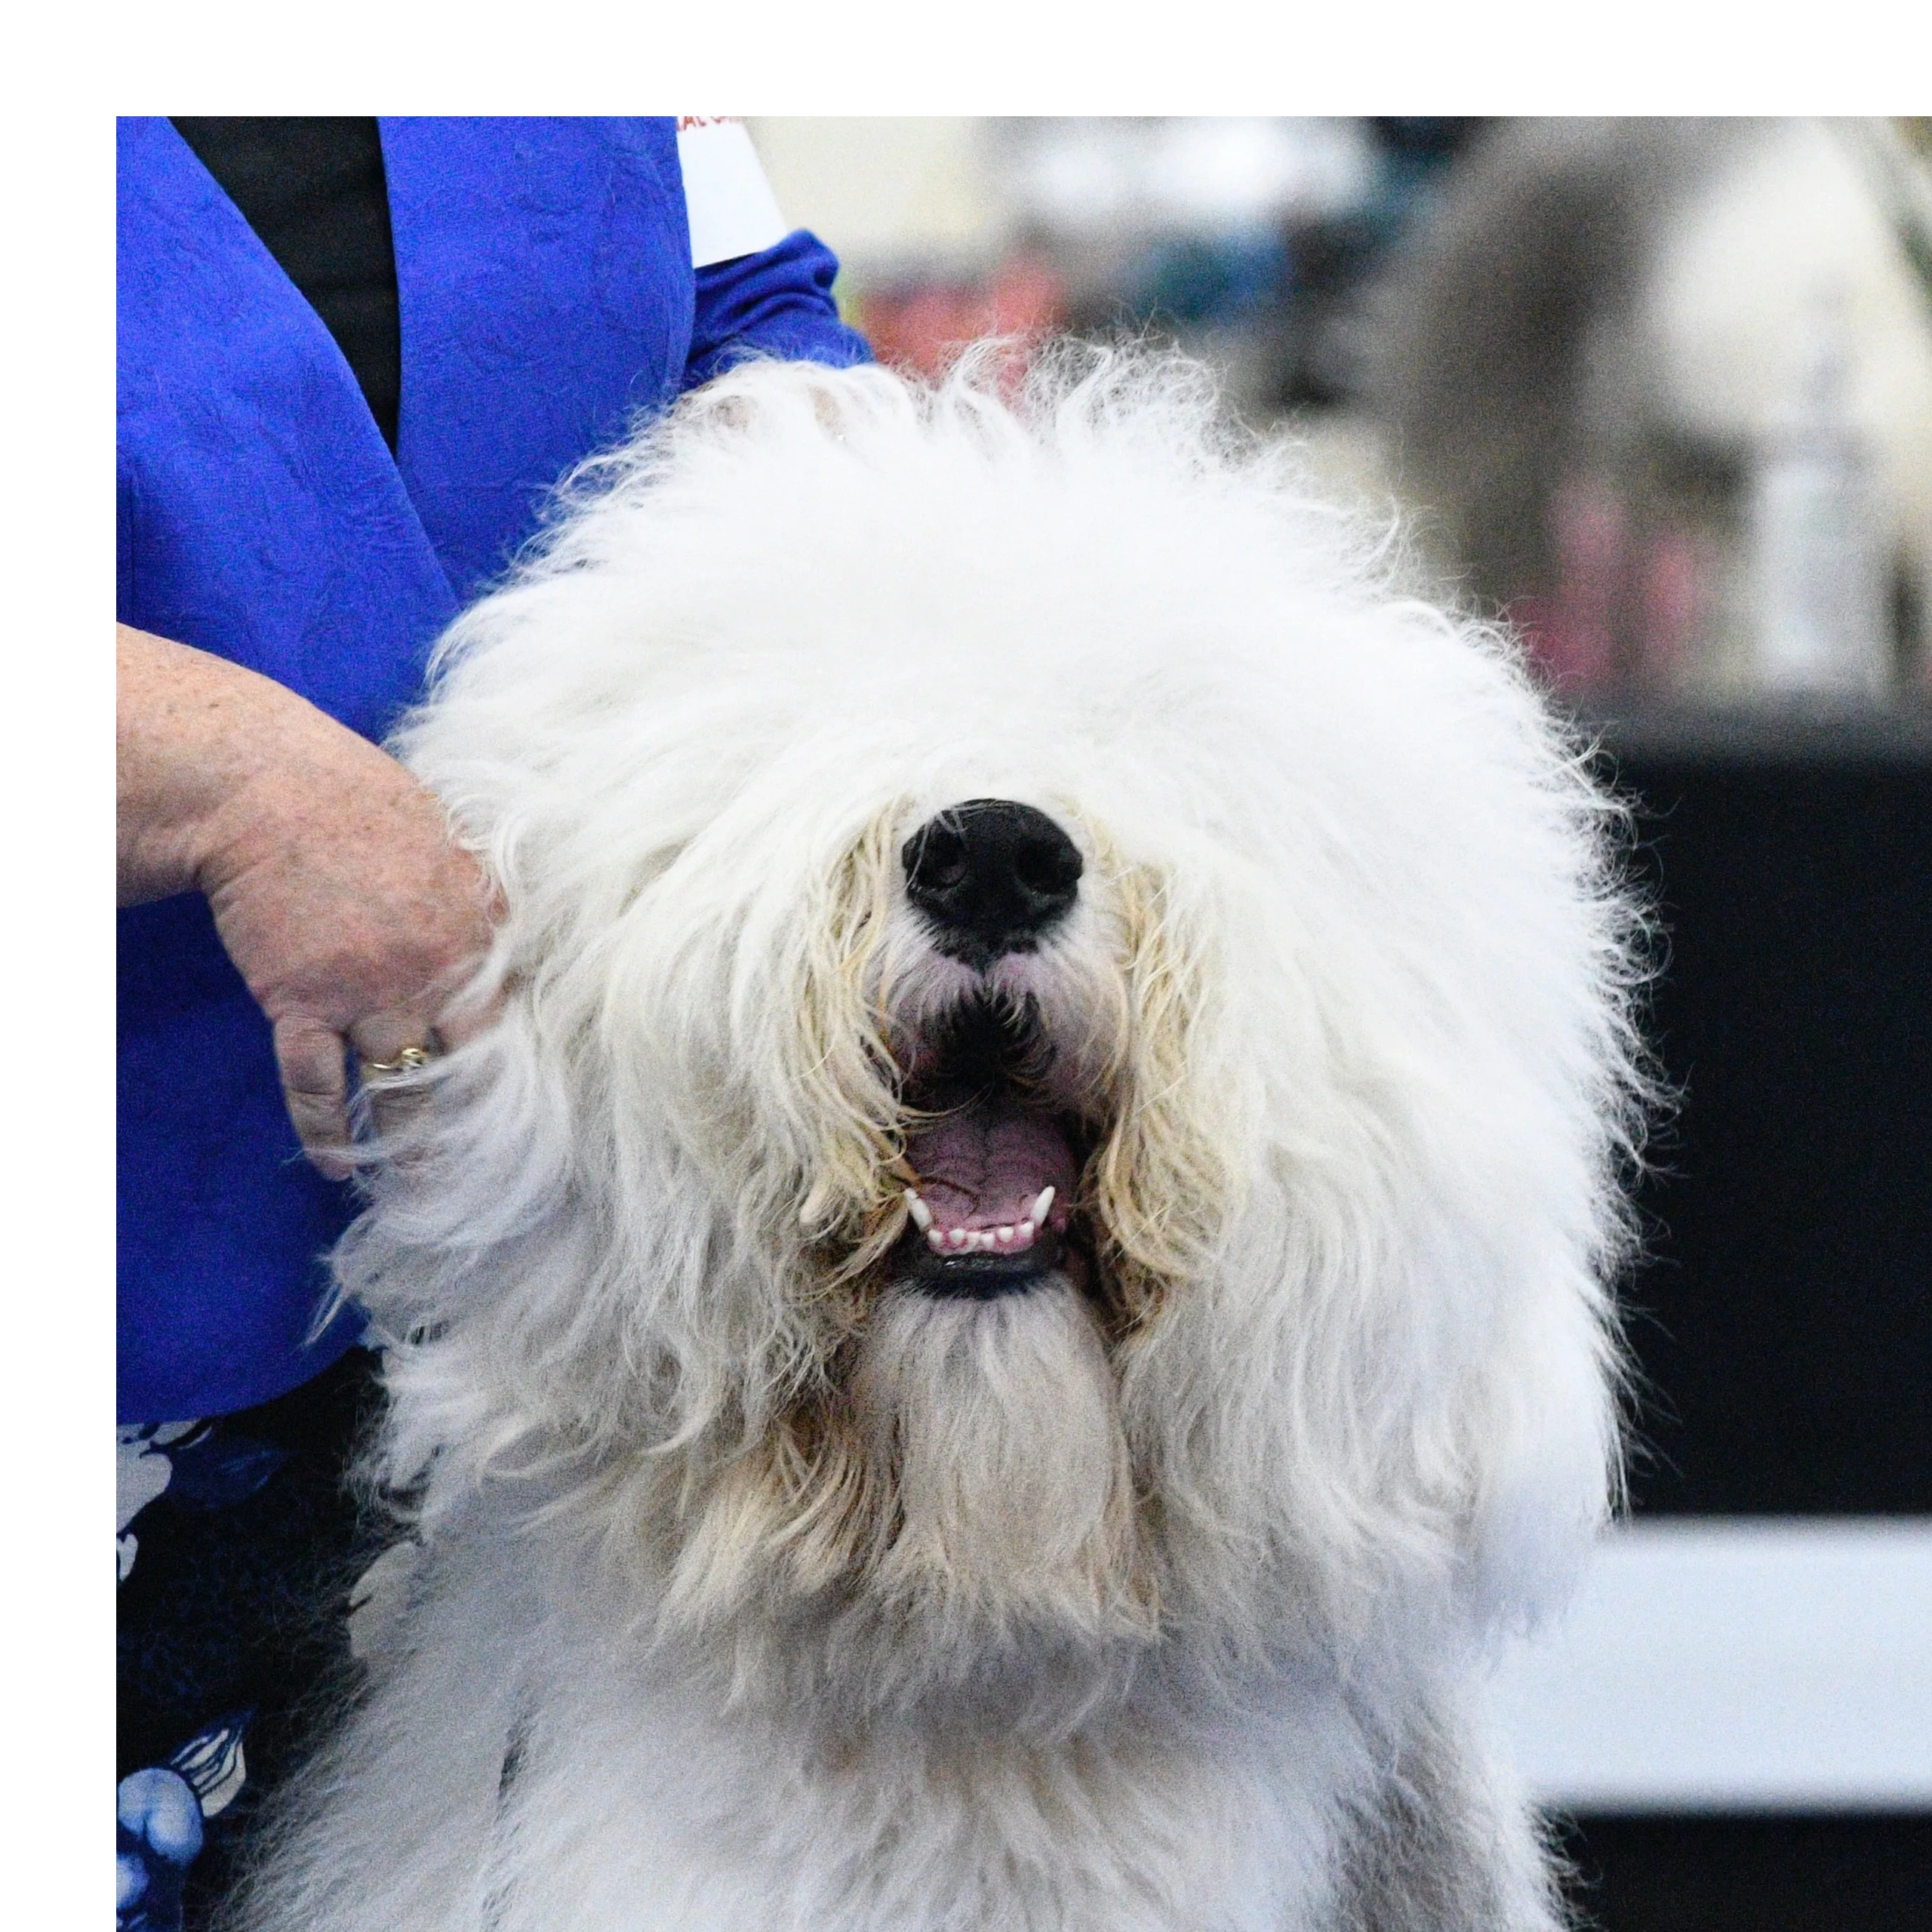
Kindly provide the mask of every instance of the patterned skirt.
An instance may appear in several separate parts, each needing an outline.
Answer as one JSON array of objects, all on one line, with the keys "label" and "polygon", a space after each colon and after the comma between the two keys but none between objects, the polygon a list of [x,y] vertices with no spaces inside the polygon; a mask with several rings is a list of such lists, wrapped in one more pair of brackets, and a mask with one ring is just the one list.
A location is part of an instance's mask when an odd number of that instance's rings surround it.
[{"label": "patterned skirt", "polygon": [[260,1407],[216,1419],[125,1426],[118,1431],[118,1750],[120,1932],[165,1932],[205,1927],[244,1861],[266,1797],[303,1756],[318,1719],[353,1683],[349,1613],[395,1528],[353,1495],[346,1478],[355,1447],[380,1411],[375,1355],[359,1346],[312,1382]]}]

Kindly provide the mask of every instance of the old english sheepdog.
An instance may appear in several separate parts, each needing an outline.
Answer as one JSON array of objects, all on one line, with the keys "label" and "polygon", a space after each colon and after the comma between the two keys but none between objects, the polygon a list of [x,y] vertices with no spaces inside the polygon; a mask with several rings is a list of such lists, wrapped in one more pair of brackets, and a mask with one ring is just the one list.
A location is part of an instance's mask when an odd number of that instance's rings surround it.
[{"label": "old english sheepdog", "polygon": [[1497,1633],[1543,1607],[1604,1517],[1617,1460],[1609,1278],[1629,1237],[1622,1188],[1644,1101],[1632,1016],[1641,924],[1617,882],[1616,812],[1497,632],[1403,591],[1392,556],[1303,488],[1292,450],[1224,427],[1207,377],[1180,361],[1067,348],[1013,395],[983,356],[929,391],[881,370],[746,366],[575,479],[540,550],[445,638],[430,697],[398,742],[502,883],[508,912],[485,980],[500,1023],[428,1072],[336,1265],[386,1340],[391,1407],[380,1472],[411,1508],[422,1556],[338,1735],[309,1770],[239,1918],[266,1932],[1530,1932],[1562,1919],[1537,1823],[1482,1721],[1480,1679]]}]

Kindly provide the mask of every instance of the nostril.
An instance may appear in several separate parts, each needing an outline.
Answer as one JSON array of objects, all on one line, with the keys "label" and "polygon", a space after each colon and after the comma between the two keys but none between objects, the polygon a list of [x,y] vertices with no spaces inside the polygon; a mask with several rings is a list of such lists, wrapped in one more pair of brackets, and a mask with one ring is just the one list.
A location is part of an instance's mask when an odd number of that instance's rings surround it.
[{"label": "nostril", "polygon": [[965,844],[956,832],[942,820],[934,820],[908,845],[907,872],[915,886],[928,891],[943,891],[964,881],[968,870]]},{"label": "nostril", "polygon": [[1063,839],[1057,844],[1037,839],[1025,842],[1016,854],[1014,863],[1014,872],[1024,887],[1037,894],[1050,896],[1070,892],[1081,875],[1082,864],[1078,851]]},{"label": "nostril", "polygon": [[969,800],[937,814],[908,840],[902,852],[909,900],[928,916],[942,949],[983,965],[1006,952],[1031,949],[1041,934],[1066,914],[1075,903],[1083,863],[1078,849],[1054,820],[1035,808],[1003,799]]}]

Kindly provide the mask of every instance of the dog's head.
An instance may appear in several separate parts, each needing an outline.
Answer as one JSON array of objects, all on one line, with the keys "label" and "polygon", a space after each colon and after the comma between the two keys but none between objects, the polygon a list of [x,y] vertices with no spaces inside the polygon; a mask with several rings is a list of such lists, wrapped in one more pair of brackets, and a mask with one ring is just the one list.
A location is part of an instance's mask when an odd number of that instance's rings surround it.
[{"label": "dog's head", "polygon": [[1601,1514],[1612,1451],[1601,1278],[1621,1238],[1613,1170],[1632,1125],[1627,916],[1604,869],[1604,808],[1497,639],[1398,592],[1340,520],[1303,498],[1289,455],[1223,435],[1199,372],[1160,361],[1067,358],[1011,405],[967,369],[935,394],[879,372],[754,366],[724,379],[578,482],[543,554],[459,624],[405,749],[503,881],[509,911],[493,969],[506,1017],[444,1071],[423,1144],[384,1180],[340,1265],[395,1340],[398,1470],[435,1466],[432,1510],[485,1482],[577,1514],[643,1568],[660,1624],[814,1641],[872,1697],[916,1696],[1036,1653],[1133,1660],[1171,1640],[1225,1657],[1358,1637],[1390,1619],[1519,1605]]}]

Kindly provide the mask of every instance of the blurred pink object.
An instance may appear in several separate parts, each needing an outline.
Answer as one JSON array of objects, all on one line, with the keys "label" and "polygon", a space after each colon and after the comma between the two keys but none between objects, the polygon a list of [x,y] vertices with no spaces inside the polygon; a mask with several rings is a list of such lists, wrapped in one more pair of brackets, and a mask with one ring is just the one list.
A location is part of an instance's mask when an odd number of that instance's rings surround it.
[{"label": "blurred pink object", "polygon": [[1708,587],[1713,567],[1710,543],[1689,531],[1667,528],[1654,534],[1645,548],[1638,598],[1637,676],[1651,692],[1673,690],[1681,683],[1697,650],[1709,602]]},{"label": "blurred pink object", "polygon": [[1557,491],[1550,506],[1551,533],[1556,558],[1556,589],[1552,596],[1527,596],[1512,601],[1510,614],[1527,636],[1533,655],[1552,684],[1570,696],[1604,695],[1618,681],[1617,621],[1629,568],[1629,522],[1621,496],[1606,480],[1587,477],[1573,478]]},{"label": "blurred pink object", "polygon": [[987,278],[974,282],[930,281],[865,295],[858,303],[856,325],[868,338],[881,361],[923,378],[935,378],[949,366],[964,345],[986,336],[1012,338],[1015,346],[1006,374],[1009,383],[1020,380],[1040,343],[1066,326],[1065,285],[1045,257],[1027,251],[1007,258]]}]

